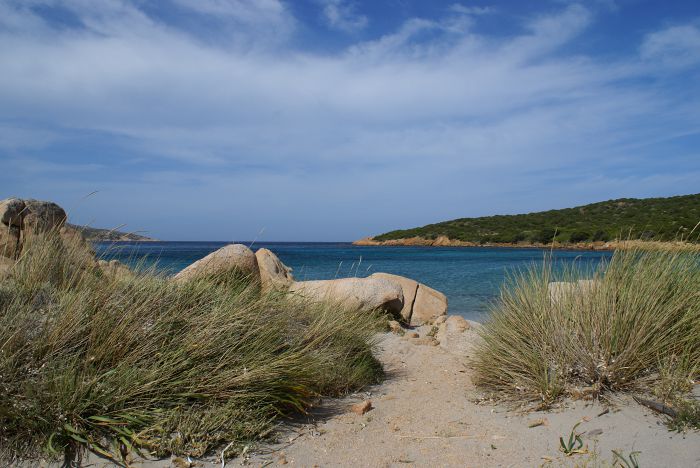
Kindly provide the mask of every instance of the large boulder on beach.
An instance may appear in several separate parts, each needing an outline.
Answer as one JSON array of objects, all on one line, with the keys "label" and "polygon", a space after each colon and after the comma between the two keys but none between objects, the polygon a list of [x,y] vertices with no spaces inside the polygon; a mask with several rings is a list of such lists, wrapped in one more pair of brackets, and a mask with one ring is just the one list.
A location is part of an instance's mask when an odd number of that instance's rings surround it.
[{"label": "large boulder on beach", "polygon": [[380,272],[370,275],[374,278],[383,278],[398,284],[402,289],[404,299],[403,303],[403,307],[399,314],[404,323],[410,323],[414,303],[419,284],[417,281],[402,276]]},{"label": "large boulder on beach", "polygon": [[19,227],[13,226],[7,226],[3,224],[0,227],[0,257],[17,258],[21,250],[21,231]]},{"label": "large boulder on beach", "polygon": [[231,244],[221,248],[214,252],[188,266],[173,277],[174,281],[178,282],[182,282],[225,274],[231,273],[245,277],[254,281],[259,281],[259,270],[257,260],[255,255],[247,246],[240,244]]},{"label": "large boulder on beach", "polygon": [[9,226],[21,228],[24,220],[26,204],[23,200],[16,198],[9,198],[4,200],[0,201],[0,222],[4,226],[9,227]]},{"label": "large boulder on beach", "polygon": [[24,201],[16,198],[10,198],[0,201],[0,256],[11,258],[16,258],[19,254],[21,247],[21,230],[25,213],[25,205]]},{"label": "large boulder on beach", "polygon": [[448,304],[447,297],[442,293],[423,284],[419,284],[416,295],[411,316],[410,325],[417,326],[431,321],[436,318],[447,314]]},{"label": "large boulder on beach", "polygon": [[54,202],[35,200],[24,200],[25,206],[24,225],[23,229],[27,232],[47,232],[53,230],[59,231],[63,226],[67,218],[66,211]]},{"label": "large boulder on beach", "polygon": [[291,268],[284,265],[278,257],[271,251],[265,248],[260,248],[255,253],[256,258],[260,273],[260,279],[263,290],[285,290],[289,288],[294,281]]},{"label": "large boulder on beach", "polygon": [[66,221],[66,213],[60,206],[52,202],[35,200],[24,200],[12,197],[0,201],[0,256],[11,258],[17,258],[21,251],[25,238],[35,232],[44,232],[55,229],[58,233]]},{"label": "large boulder on beach", "polygon": [[414,280],[402,276],[385,273],[375,273],[370,277],[377,278],[382,278],[396,283],[401,287],[404,297],[404,304],[400,314],[403,321],[413,326],[418,326],[432,321],[441,316],[446,315],[448,306],[447,299],[445,295],[440,292]]},{"label": "large boulder on beach", "polygon": [[403,289],[396,283],[383,278],[370,277],[366,278],[347,278],[327,280],[293,282],[288,291],[314,302],[327,301],[338,302],[350,308],[361,310],[373,310],[380,309],[395,315],[399,315],[404,305]]}]

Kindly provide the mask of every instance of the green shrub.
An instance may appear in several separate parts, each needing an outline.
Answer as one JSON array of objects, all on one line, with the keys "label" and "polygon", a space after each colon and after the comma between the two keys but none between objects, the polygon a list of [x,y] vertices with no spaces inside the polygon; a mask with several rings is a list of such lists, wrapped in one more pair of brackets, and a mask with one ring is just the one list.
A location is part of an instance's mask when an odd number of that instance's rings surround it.
[{"label": "green shrub", "polygon": [[[604,263],[594,270],[578,265],[558,274],[549,261],[543,267],[516,274],[502,290],[501,295],[481,333],[483,341],[479,344],[472,362],[475,372],[475,384],[503,398],[549,403],[566,394],[596,396],[608,391],[645,390],[651,385],[663,385],[667,388],[687,389],[689,381],[700,373],[700,276],[697,254],[679,252],[627,250],[615,252],[609,263]],[[594,281],[554,287],[548,284],[556,279],[572,282],[591,276]],[[666,379],[674,379],[675,383],[669,384]]]},{"label": "green shrub", "polygon": [[591,235],[587,232],[581,231],[576,231],[571,234],[569,239],[571,243],[575,243],[584,242],[590,239]]},{"label": "green shrub", "polygon": [[527,239],[527,235],[523,232],[521,232],[514,234],[511,238],[511,243],[516,243],[524,241]]},{"label": "green shrub", "polygon": [[202,455],[216,446],[233,442],[232,452],[247,441],[266,435],[281,414],[305,410],[319,395],[338,395],[377,381],[382,370],[372,354],[373,338],[381,323],[376,315],[346,310],[330,304],[312,305],[281,294],[264,296],[244,282],[232,281],[213,284],[201,280],[179,285],[150,271],[120,277],[103,274],[83,243],[67,244],[50,234],[31,243],[13,269],[11,278],[0,282],[0,426],[2,434],[0,450],[5,457],[72,456],[87,448],[111,458],[134,447],[159,456],[174,454]]},{"label": "green shrub", "polygon": [[532,240],[534,242],[545,244],[550,244],[554,239],[556,235],[556,230],[551,228],[546,228],[540,230],[533,235]]},{"label": "green shrub", "polygon": [[[521,232],[532,233],[529,237],[532,242],[551,243],[554,236],[549,227],[557,227],[560,233],[598,230],[601,234],[592,240],[607,241],[612,238],[668,241],[680,239],[695,243],[700,242],[700,230],[695,228],[700,220],[700,194],[662,198],[610,200],[576,207],[523,214],[488,216],[473,218],[461,218],[409,229],[393,231],[375,236],[376,241],[414,237],[434,238],[440,235],[445,235],[451,238],[483,243],[490,242],[486,237],[492,237],[508,242]],[[568,236],[564,236],[562,240],[568,240]]]},{"label": "green shrub", "polygon": [[597,230],[594,234],[592,238],[593,241],[599,241],[606,242],[610,240],[611,239],[610,235],[606,232],[602,230]]}]

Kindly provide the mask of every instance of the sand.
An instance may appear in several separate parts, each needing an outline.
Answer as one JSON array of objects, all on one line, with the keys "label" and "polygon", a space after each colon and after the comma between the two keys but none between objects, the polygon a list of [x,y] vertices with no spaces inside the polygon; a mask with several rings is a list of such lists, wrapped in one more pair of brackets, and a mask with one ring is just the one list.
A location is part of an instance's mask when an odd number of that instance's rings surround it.
[{"label": "sand", "polygon": [[[700,431],[680,434],[669,431],[660,417],[626,397],[615,400],[610,406],[588,401],[567,401],[558,408],[544,412],[523,412],[479,400],[480,394],[472,383],[466,359],[477,337],[473,329],[441,337],[444,343],[435,347],[426,336],[430,327],[416,329],[421,338],[390,334],[382,335],[378,355],[388,374],[383,383],[343,399],[322,401],[308,416],[281,425],[275,436],[276,442],[255,445],[244,455],[226,462],[226,466],[377,467],[473,467],[612,466],[614,449],[627,456],[634,451],[639,451],[639,467],[700,467]],[[559,436],[567,436],[577,422],[585,445],[583,452],[566,457],[559,449]],[[162,460],[137,463],[133,466],[164,467],[189,465],[180,461]],[[373,409],[362,415],[351,412],[351,405],[371,399]],[[189,466],[221,466],[221,460],[211,457]],[[91,460],[92,466],[104,465],[98,460]]]},{"label": "sand", "polygon": [[[476,334],[471,330],[463,333],[463,346],[439,347],[416,343],[422,340],[388,335],[383,339],[379,356],[389,373],[388,380],[364,393],[339,401],[328,401],[307,423],[288,430],[279,438],[286,440],[293,439],[292,443],[266,446],[253,455],[234,462],[260,466],[272,462],[270,466],[341,466],[394,467],[417,466],[503,467],[550,466],[594,466],[613,461],[613,449],[627,455],[633,451],[640,451],[639,462],[641,467],[700,467],[700,433],[679,434],[669,431],[658,416],[628,398],[617,400],[611,407],[584,401],[567,401],[561,408],[545,412],[523,413],[479,400],[479,394],[472,384],[465,358]],[[574,425],[581,421],[578,432],[583,432],[587,452],[566,457],[559,450],[559,437],[570,433]],[[349,405],[370,398],[374,409],[361,416],[348,411]],[[418,332],[423,336],[429,331],[425,328]],[[530,427],[534,422],[544,422],[540,426]]]}]

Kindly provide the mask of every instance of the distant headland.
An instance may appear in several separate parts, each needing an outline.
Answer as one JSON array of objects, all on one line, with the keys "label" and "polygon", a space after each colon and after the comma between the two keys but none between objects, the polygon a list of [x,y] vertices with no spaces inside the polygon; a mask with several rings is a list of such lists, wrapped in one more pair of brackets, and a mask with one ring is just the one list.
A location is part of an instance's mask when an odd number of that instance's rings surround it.
[{"label": "distant headland", "polygon": [[67,223],[67,226],[80,232],[84,239],[91,241],[129,241],[150,242],[157,241],[157,239],[133,233],[120,231],[112,229],[104,229],[78,225]]},{"label": "distant headland", "polygon": [[354,245],[447,246],[472,247],[482,246],[505,247],[537,247],[579,249],[612,250],[623,247],[632,242],[653,245],[658,243],[697,247],[700,240],[700,230],[696,229],[700,219],[700,194],[661,198],[634,199],[630,198],[611,200],[570,208],[523,214],[490,216],[473,218],[462,218],[414,228],[393,231],[355,241]]}]

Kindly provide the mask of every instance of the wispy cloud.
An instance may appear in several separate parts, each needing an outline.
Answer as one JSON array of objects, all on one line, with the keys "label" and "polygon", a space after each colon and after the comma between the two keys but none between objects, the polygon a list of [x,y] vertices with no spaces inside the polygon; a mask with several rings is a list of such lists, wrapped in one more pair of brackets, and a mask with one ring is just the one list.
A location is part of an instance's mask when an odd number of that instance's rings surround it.
[{"label": "wispy cloud", "polygon": [[662,63],[666,66],[678,66],[682,67],[695,65],[700,63],[700,27],[693,24],[671,26],[649,34],[645,38],[640,48],[641,56],[645,59]]},{"label": "wispy cloud", "polygon": [[[240,239],[266,225],[271,238],[346,238],[453,217],[563,206],[581,199],[651,194],[656,190],[692,187],[687,175],[700,172],[700,166],[658,169],[658,144],[697,137],[700,107],[697,102],[698,83],[676,88],[677,76],[700,64],[698,28],[694,22],[664,27],[639,39],[638,53],[598,57],[567,49],[597,20],[595,14],[580,4],[560,6],[558,10],[530,15],[508,34],[488,35],[474,27],[489,11],[456,5],[434,18],[409,18],[397,28],[330,53],[309,52],[292,41],[268,41],[275,24],[291,39],[299,21],[285,4],[276,0],[174,0],[182,11],[244,25],[225,33],[231,40],[210,44],[185,26],[145,11],[143,2],[70,0],[64,1],[0,2],[0,135],[10,135],[0,147],[0,158],[27,158],[31,166],[0,177],[5,187],[78,197],[80,191],[99,188],[104,201],[86,216],[99,218],[109,212],[106,226],[128,221],[144,227],[156,210],[162,237],[220,237],[181,228],[176,234],[166,216],[192,218],[201,205],[192,199],[218,200],[228,211],[228,224],[221,221],[222,212],[207,214],[217,234],[235,229]],[[335,8],[335,28],[350,31],[365,28],[368,20],[351,3],[331,1],[320,6]],[[55,164],[74,148],[81,153],[70,164],[91,169],[89,181],[80,170],[56,180],[53,164],[42,177],[38,161]],[[53,6],[71,15],[81,27],[60,27],[33,5]],[[142,207],[138,212],[103,208],[112,202]],[[664,157],[689,159],[687,149]],[[92,131],[110,138],[79,138]],[[648,181],[648,193],[638,193],[641,181]],[[649,168],[662,172],[650,179]]]},{"label": "wispy cloud", "polygon": [[352,3],[352,0],[320,0],[323,12],[323,16],[327,24],[330,28],[352,33],[364,29],[369,23],[367,16],[358,13],[356,4]]},{"label": "wispy cloud", "polygon": [[468,6],[460,3],[457,3],[450,5],[449,10],[453,12],[465,15],[478,15],[491,14],[497,12],[496,8],[489,6]]}]

